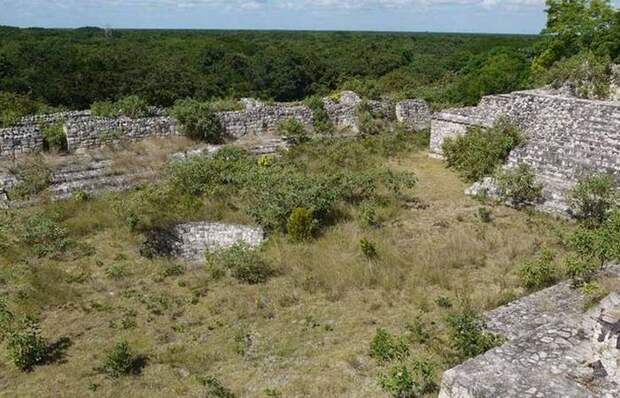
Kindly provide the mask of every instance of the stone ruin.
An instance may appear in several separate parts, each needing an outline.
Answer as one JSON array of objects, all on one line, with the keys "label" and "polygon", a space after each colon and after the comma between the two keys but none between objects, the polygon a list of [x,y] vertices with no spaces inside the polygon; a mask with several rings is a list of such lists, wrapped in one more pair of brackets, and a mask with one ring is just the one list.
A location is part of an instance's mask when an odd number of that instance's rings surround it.
[{"label": "stone ruin", "polygon": [[262,228],[242,225],[202,222],[178,224],[169,230],[156,232],[149,236],[142,250],[150,255],[178,257],[190,262],[199,262],[204,260],[207,252],[228,248],[236,244],[241,243],[253,248],[260,246],[264,242],[265,234]]},{"label": "stone ruin", "polygon": [[[567,281],[493,310],[485,314],[487,330],[506,338],[505,343],[444,373],[439,398],[507,398],[544,397],[581,398],[592,397],[611,398],[620,396],[620,290],[612,293],[591,309],[584,311],[585,297]],[[602,276],[612,279],[616,287],[620,281],[620,265],[609,265]]]},{"label": "stone ruin", "polygon": [[430,147],[431,155],[442,157],[442,144],[446,138],[462,135],[471,127],[490,128],[499,118],[506,117],[522,129],[527,139],[526,143],[512,151],[507,161],[507,167],[514,167],[521,163],[529,165],[536,174],[539,181],[543,186],[544,202],[540,207],[545,211],[563,214],[568,212],[563,195],[581,178],[594,174],[611,174],[620,184],[620,102],[587,100],[561,96],[538,90],[484,97],[477,107],[472,107],[447,110],[433,115],[431,125],[431,140]]},{"label": "stone ruin", "polygon": [[[124,140],[133,141],[155,136],[162,137],[178,135],[178,122],[160,109],[151,108],[153,116],[135,119],[124,117],[115,118],[93,117],[90,111],[68,112],[46,115],[27,116],[11,127],[0,129],[0,159],[8,159],[21,155],[43,151],[44,142],[42,133],[45,126],[54,123],[63,123],[69,151],[73,152],[98,147],[108,143]],[[313,125],[313,111],[302,103],[278,103],[270,104],[250,99],[242,99],[244,110],[217,112],[224,131],[224,135],[231,139],[252,136],[274,135],[280,122],[293,118],[311,130]],[[430,128],[430,109],[424,101],[416,100],[406,100],[396,103],[389,101],[368,101],[372,109],[382,109],[387,113],[396,112],[397,120],[414,129]],[[353,92],[343,92],[338,103],[326,98],[324,104],[328,114],[335,126],[357,131],[357,105],[363,101]]]}]

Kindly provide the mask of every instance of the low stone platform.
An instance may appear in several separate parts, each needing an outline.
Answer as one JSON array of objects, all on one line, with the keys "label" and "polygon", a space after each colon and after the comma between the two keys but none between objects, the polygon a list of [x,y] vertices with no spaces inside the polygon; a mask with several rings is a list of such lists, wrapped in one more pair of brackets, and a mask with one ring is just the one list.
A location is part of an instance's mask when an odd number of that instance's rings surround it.
[{"label": "low stone platform", "polygon": [[227,248],[242,242],[250,247],[257,247],[264,242],[265,233],[262,228],[250,226],[230,224],[202,222],[197,222],[178,225],[168,231],[160,231],[152,234],[144,245],[150,255],[179,257],[191,262],[199,262],[204,260],[207,251]]},{"label": "low stone platform", "polygon": [[[485,315],[488,330],[507,338],[506,343],[444,373],[439,398],[557,397],[561,398],[602,397],[607,398],[620,397],[620,372],[618,366],[620,359],[620,291],[611,294],[592,309],[583,312],[584,297],[567,283],[562,283],[492,311]],[[609,278],[620,279],[620,266],[609,266],[605,272]]]}]

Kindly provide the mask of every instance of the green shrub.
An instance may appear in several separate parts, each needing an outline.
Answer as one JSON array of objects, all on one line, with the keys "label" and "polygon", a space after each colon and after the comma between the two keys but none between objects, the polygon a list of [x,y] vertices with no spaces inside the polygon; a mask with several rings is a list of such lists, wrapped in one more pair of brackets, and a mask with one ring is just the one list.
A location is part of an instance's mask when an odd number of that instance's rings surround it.
[{"label": "green shrub", "polygon": [[612,211],[606,221],[601,225],[596,228],[590,228],[582,226],[569,235],[566,244],[584,259],[591,259],[596,262],[601,267],[609,261],[620,261],[620,210],[617,209]]},{"label": "green shrub", "polygon": [[98,101],[91,104],[90,110],[92,115],[96,117],[101,117],[112,118],[117,117],[117,110],[114,103],[110,101]]},{"label": "green shrub", "polygon": [[584,300],[583,305],[585,311],[592,307],[598,303],[610,293],[608,289],[607,289],[596,281],[591,281],[582,285],[579,289],[580,293],[584,295]]},{"label": "green shrub", "polygon": [[240,243],[227,248],[207,254],[207,263],[214,272],[226,272],[239,281],[251,284],[257,284],[265,282],[274,273],[270,266],[261,256],[257,250],[251,248],[245,244]]},{"label": "green shrub", "polygon": [[361,250],[365,257],[369,259],[373,259],[377,257],[378,255],[377,248],[376,250],[376,245],[372,242],[366,239],[361,239],[359,243],[360,247]]},{"label": "green shrub", "polygon": [[379,328],[377,331],[370,344],[370,356],[380,361],[385,362],[391,361],[397,359],[404,359],[409,353],[409,347],[405,339],[391,335],[390,333],[383,329]]},{"label": "green shrub", "polygon": [[311,240],[314,226],[314,221],[312,212],[304,208],[295,208],[292,212],[287,223],[287,232],[289,237],[294,241],[299,242]]},{"label": "green shrub", "polygon": [[477,356],[501,344],[502,340],[500,337],[484,331],[485,326],[480,316],[469,310],[449,315],[447,319],[447,323],[450,337],[453,347],[462,360]]},{"label": "green shrub", "polygon": [[555,254],[549,250],[545,249],[534,259],[526,262],[521,266],[519,273],[523,286],[529,289],[538,289],[550,286],[552,284],[556,281],[556,271],[554,263]]},{"label": "green shrub", "polygon": [[22,244],[28,247],[36,256],[41,257],[65,252],[70,246],[72,242],[68,237],[68,231],[59,223],[50,216],[46,214],[37,214],[25,220],[19,234],[19,238]]},{"label": "green shrub", "polygon": [[495,178],[503,200],[509,202],[514,207],[521,208],[538,203],[542,198],[542,186],[536,183],[536,176],[529,166],[521,162],[516,168],[501,170],[497,173]]},{"label": "green shrub", "polygon": [[133,95],[124,97],[115,102],[107,101],[102,101],[94,102],[91,106],[91,112],[93,116],[110,118],[114,118],[124,116],[134,119],[146,117],[150,115],[150,111],[147,102],[138,96]]},{"label": "green shrub", "polygon": [[191,99],[186,99],[177,101],[171,111],[171,113],[179,122],[181,126],[181,131],[187,136],[194,139],[205,141],[211,143],[221,143],[223,139],[223,127],[217,115],[214,111],[209,103],[201,102]]},{"label": "green shrub", "polygon": [[315,133],[320,134],[328,134],[334,132],[334,127],[324,106],[323,99],[319,96],[311,96],[304,101],[306,105],[312,110],[313,114],[313,125]]},{"label": "green shrub", "polygon": [[582,98],[601,99],[606,99],[609,95],[610,91],[611,69],[612,63],[610,58],[606,56],[598,56],[590,51],[585,51],[571,57],[562,59],[555,63],[549,68],[534,68],[536,72],[535,77],[537,85],[550,85],[556,88],[560,88],[565,84],[569,84],[573,86],[577,96]]},{"label": "green shrub", "polygon": [[568,202],[572,215],[589,226],[595,226],[599,225],[605,221],[613,207],[619,205],[619,199],[614,180],[612,176],[606,175],[598,175],[580,180],[572,190],[567,195]]},{"label": "green shrub", "polygon": [[10,126],[18,122],[22,117],[36,113],[40,110],[41,104],[25,96],[9,92],[0,91],[0,128]]},{"label": "green shrub", "polygon": [[493,219],[491,210],[485,207],[482,207],[478,208],[478,216],[480,220],[484,223],[488,223],[492,222]]},{"label": "green shrub", "polygon": [[244,109],[244,108],[241,102],[233,98],[220,98],[209,101],[211,109],[215,112],[219,112],[240,111]]},{"label": "green shrub", "polygon": [[287,120],[281,121],[277,124],[277,133],[293,143],[298,144],[306,142],[310,139],[304,125],[295,118],[288,118]]},{"label": "green shrub", "polygon": [[389,121],[393,120],[392,115],[380,114],[376,112],[372,109],[367,101],[363,101],[358,104],[356,111],[359,133],[363,136],[368,136],[377,135],[390,129]]},{"label": "green shrub", "polygon": [[42,192],[48,188],[51,182],[52,176],[52,170],[46,163],[43,157],[39,154],[27,158],[17,163],[16,166],[11,168],[12,175],[15,175],[19,182],[9,190],[9,197],[13,199],[28,199]]},{"label": "green shrub", "polygon": [[121,340],[110,350],[106,354],[102,366],[98,369],[112,378],[118,378],[122,376],[132,375],[136,375],[140,373],[144,365],[145,357],[137,354],[131,350],[127,341]]},{"label": "green shrub", "polygon": [[472,182],[480,180],[484,177],[492,175],[496,168],[503,163],[514,148],[523,143],[524,139],[519,129],[506,120],[499,120],[491,129],[477,128],[470,128],[465,135],[454,138],[449,138],[444,141],[443,150],[448,166],[456,170],[465,179]]},{"label": "green shrub", "polygon": [[367,202],[362,202],[358,209],[358,221],[361,226],[366,227],[375,227],[379,225],[380,221],[377,211],[376,205],[370,202],[366,201]]},{"label": "green shrub", "polygon": [[432,365],[425,361],[415,361],[411,370],[406,365],[402,364],[396,365],[390,368],[389,372],[380,376],[379,383],[383,390],[390,394],[393,398],[418,398],[437,391],[437,385],[434,381],[434,370]]},{"label": "green shrub", "polygon": [[72,199],[77,202],[85,202],[89,200],[90,198],[89,194],[86,192],[82,190],[77,190],[72,192]]},{"label": "green shrub", "polygon": [[591,259],[587,259],[573,255],[566,258],[564,262],[564,267],[566,271],[566,275],[571,279],[574,287],[580,287],[592,280],[600,268],[599,264],[597,264]]},{"label": "green shrub", "polygon": [[67,145],[67,139],[64,130],[64,122],[58,122],[53,124],[43,127],[42,132],[44,142],[44,146],[46,150],[50,150],[56,152],[66,151],[68,149]]},{"label": "green shrub", "polygon": [[206,398],[235,398],[235,394],[230,390],[223,385],[217,378],[210,376],[200,380],[202,384],[206,386]]},{"label": "green shrub", "polygon": [[48,345],[45,339],[41,335],[39,323],[36,319],[26,316],[14,321],[5,337],[6,339],[8,353],[11,360],[17,367],[23,371],[29,371],[36,365],[41,363],[46,359],[48,351]]}]

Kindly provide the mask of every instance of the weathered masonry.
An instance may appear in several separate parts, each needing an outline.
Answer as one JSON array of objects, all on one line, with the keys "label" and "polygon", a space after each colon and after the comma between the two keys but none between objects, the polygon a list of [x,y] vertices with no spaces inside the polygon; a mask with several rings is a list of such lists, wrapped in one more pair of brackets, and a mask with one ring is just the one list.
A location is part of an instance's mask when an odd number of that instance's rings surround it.
[{"label": "weathered masonry", "polygon": [[520,163],[525,163],[532,167],[544,188],[546,202],[543,208],[550,211],[561,212],[565,211],[564,194],[579,179],[592,174],[612,174],[620,184],[620,102],[611,102],[587,100],[560,96],[534,90],[503,95],[485,96],[477,107],[453,109],[433,115],[431,126],[431,154],[438,156],[442,156],[442,145],[445,139],[463,134],[471,127],[491,127],[500,117],[506,117],[522,128],[527,138],[527,143],[510,154],[507,166],[513,167]]},{"label": "weathered masonry", "polygon": [[[613,293],[589,310],[584,311],[584,296],[565,282],[486,313],[487,329],[508,339],[506,343],[445,372],[442,381],[440,398],[526,398],[535,397],[590,398],[594,397],[611,398],[620,396],[620,291]],[[605,270],[606,277],[617,286],[620,281],[620,266],[614,265]]]},{"label": "weathered masonry", "polygon": [[[93,117],[89,111],[71,112],[29,117],[24,118],[15,125],[7,128],[0,129],[0,159],[13,157],[42,151],[44,146],[43,131],[46,126],[55,123],[62,123],[67,140],[69,152],[92,148],[122,140],[138,140],[148,137],[164,137],[178,134],[178,122],[157,109],[152,109],[154,116],[135,119],[125,117],[113,118]],[[259,136],[275,134],[278,123],[288,119],[295,119],[308,128],[312,129],[314,119],[312,110],[301,103],[281,103],[269,104],[250,99],[242,99],[244,109],[239,111],[218,112],[218,116],[226,136],[233,139],[254,135]],[[369,106],[374,110],[380,110],[384,113],[394,113],[399,121],[417,130],[430,127],[430,109],[424,101],[414,100],[406,100],[398,103],[387,101],[369,101]],[[324,106],[334,125],[339,128],[350,128],[353,132],[357,132],[357,107],[362,101],[354,92],[343,92],[338,103],[324,98]]]}]

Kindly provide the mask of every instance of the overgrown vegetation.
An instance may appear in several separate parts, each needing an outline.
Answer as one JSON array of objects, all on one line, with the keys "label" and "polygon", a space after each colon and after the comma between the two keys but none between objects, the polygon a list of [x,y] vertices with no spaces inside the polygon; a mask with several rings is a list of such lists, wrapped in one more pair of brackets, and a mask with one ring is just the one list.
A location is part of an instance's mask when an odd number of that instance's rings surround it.
[{"label": "overgrown vegetation", "polygon": [[91,111],[94,116],[113,118],[116,117],[125,116],[134,119],[145,117],[150,115],[150,110],[147,102],[143,99],[136,95],[122,97],[122,98],[116,101],[102,101],[94,102],[91,106]]},{"label": "overgrown vegetation", "polygon": [[236,244],[228,248],[219,250],[207,255],[207,263],[215,277],[228,273],[237,280],[250,284],[256,284],[265,282],[274,273],[272,269],[262,257],[258,251],[243,244]]},{"label": "overgrown vegetation", "polygon": [[498,166],[504,163],[512,149],[524,142],[524,138],[518,128],[506,120],[501,119],[490,129],[479,128],[470,128],[466,134],[455,138],[449,138],[444,141],[443,150],[448,166],[455,169],[466,180],[472,182],[479,180],[494,173]]},{"label": "overgrown vegetation", "polygon": [[495,180],[499,189],[502,199],[517,208],[523,208],[527,206],[534,205],[541,201],[542,197],[542,186],[536,182],[536,177],[533,171],[527,164],[521,163],[514,168],[505,170],[501,169],[495,174]]},{"label": "overgrown vegetation", "polygon": [[215,112],[211,104],[207,102],[201,102],[190,99],[186,99],[177,101],[171,111],[171,114],[178,120],[181,125],[181,131],[187,136],[194,139],[205,141],[211,143],[222,143],[223,128],[220,121]]}]

